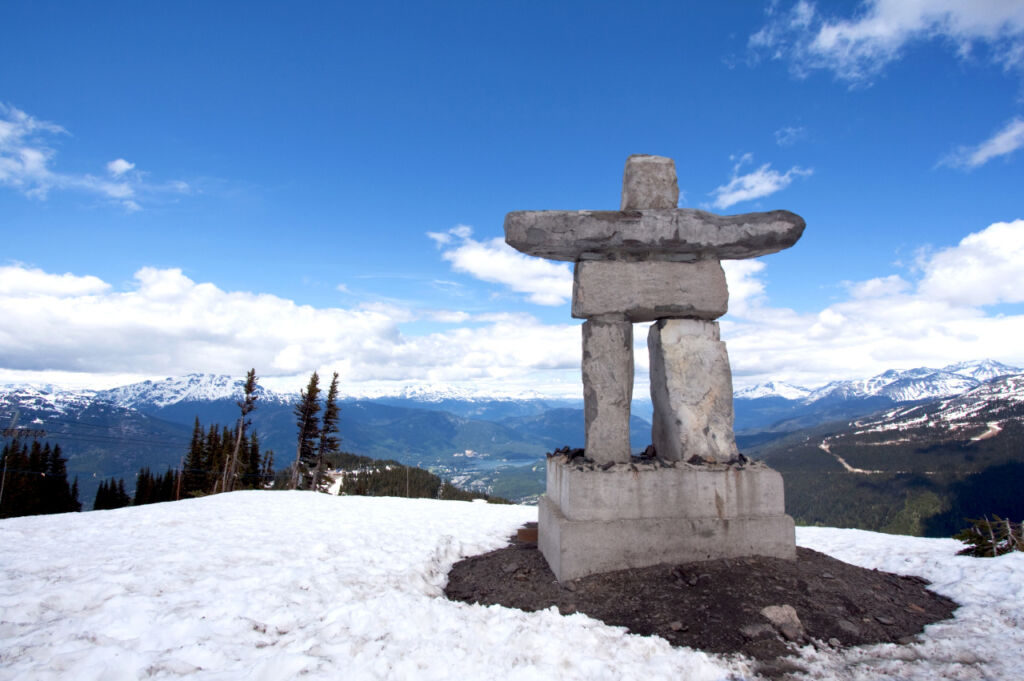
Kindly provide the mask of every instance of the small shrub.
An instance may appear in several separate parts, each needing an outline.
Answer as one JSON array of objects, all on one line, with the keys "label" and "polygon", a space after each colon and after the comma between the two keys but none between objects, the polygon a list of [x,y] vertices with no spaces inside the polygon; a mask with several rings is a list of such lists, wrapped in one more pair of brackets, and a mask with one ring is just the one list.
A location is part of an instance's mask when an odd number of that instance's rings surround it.
[{"label": "small shrub", "polygon": [[1015,551],[1024,551],[1024,524],[1012,522],[1008,519],[1004,519],[994,514],[994,520],[989,520],[987,516],[977,519],[966,519],[973,525],[957,534],[953,537],[969,545],[959,552],[958,555],[967,555],[979,557],[993,557]]}]

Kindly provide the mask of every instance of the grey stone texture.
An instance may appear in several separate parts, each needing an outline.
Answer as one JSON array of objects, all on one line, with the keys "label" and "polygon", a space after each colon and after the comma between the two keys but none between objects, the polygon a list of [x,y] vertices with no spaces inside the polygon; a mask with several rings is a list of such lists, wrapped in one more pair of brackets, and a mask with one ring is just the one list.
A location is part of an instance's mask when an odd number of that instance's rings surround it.
[{"label": "grey stone texture", "polygon": [[[751,555],[796,558],[793,520],[784,513],[782,476],[761,463],[740,464],[733,431],[732,381],[727,352],[714,320],[727,311],[728,291],[720,260],[757,257],[791,247],[804,232],[804,219],[787,211],[721,216],[698,210],[677,208],[679,196],[674,161],[663,157],[635,154],[626,161],[620,211],[519,211],[506,214],[505,241],[526,254],[575,263],[572,315],[587,320],[583,326],[583,373],[586,460],[571,462],[564,456],[548,457],[547,493],[539,501],[539,547],[559,581],[626,568]],[[648,464],[630,462],[629,421],[633,381],[632,322],[653,321],[648,339],[654,420],[651,435],[660,463]]]},{"label": "grey stone texture", "polygon": [[620,210],[665,209],[673,209],[678,206],[679,192],[674,161],[666,157],[641,154],[629,156],[625,167]]},{"label": "grey stone texture", "polygon": [[630,407],[633,387],[633,331],[631,322],[590,320],[584,323],[582,331],[582,372],[584,391],[585,447],[588,457],[600,463],[629,461],[631,452],[629,434]]},{"label": "grey stone texture", "polygon": [[793,245],[802,235],[805,225],[804,220],[795,214],[783,210],[727,216],[722,216],[695,209],[645,209],[625,211],[518,211],[506,214],[504,225],[506,243],[525,253],[550,259],[568,261],[593,260],[663,260],[690,261],[702,259],[745,259],[777,252]]},{"label": "grey stone texture", "polygon": [[709,461],[730,461],[738,455],[733,429],[733,412],[731,372],[725,344],[720,342],[718,323],[693,319],[662,319],[651,326],[648,337],[651,394],[654,407],[652,438],[657,455],[669,461],[688,460],[695,455]]},{"label": "grey stone texture", "polygon": [[718,260],[690,262],[647,261],[636,262],[616,261],[584,261],[575,264],[572,304],[572,316],[578,318],[623,315],[631,322],[644,322],[664,318],[687,317],[705,319],[716,319],[727,312],[728,290],[724,272]]},{"label": "grey stone texture", "polygon": [[760,463],[742,467],[714,465],[698,467],[679,464],[674,467],[632,471],[628,465],[615,466],[607,471],[580,469],[564,457],[548,458],[548,492],[539,502],[539,547],[559,581],[563,582],[596,573],[668,563],[684,563],[715,558],[760,555],[795,559],[795,533],[793,521],[785,514],[781,475]]}]

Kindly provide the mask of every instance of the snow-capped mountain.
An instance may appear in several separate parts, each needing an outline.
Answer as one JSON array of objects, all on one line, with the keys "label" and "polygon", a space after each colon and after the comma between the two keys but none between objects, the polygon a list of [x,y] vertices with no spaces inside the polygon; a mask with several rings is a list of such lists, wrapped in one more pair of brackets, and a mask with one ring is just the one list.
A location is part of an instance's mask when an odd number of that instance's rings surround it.
[{"label": "snow-capped mountain", "polygon": [[[96,397],[96,390],[69,390],[50,384],[36,386],[20,384],[0,386],[0,419],[9,419],[13,417],[15,408],[31,413],[41,412],[59,415],[79,411],[93,402]],[[25,425],[24,419],[19,425]],[[5,421],[3,427],[7,427]]]},{"label": "snow-capped mountain", "polygon": [[929,431],[943,430],[977,440],[997,434],[1008,420],[1024,421],[1024,374],[1016,374],[991,380],[952,398],[887,410],[867,419],[859,420],[851,424],[859,429],[854,434],[890,431],[910,431],[923,428]]},{"label": "snow-capped mountain", "polygon": [[1024,369],[1010,366],[988,359],[957,363],[943,368],[944,371],[964,376],[968,376],[983,382],[1003,376],[1021,373]]},{"label": "snow-capped mountain", "polygon": [[813,390],[777,381],[760,384],[735,392],[734,397],[738,399],[757,399],[765,397],[780,397],[790,400],[800,400],[808,404],[826,399],[846,400],[876,397],[888,398],[894,402],[918,401],[959,395],[995,378],[1022,373],[1024,369],[1010,366],[990,360],[977,360],[954,364],[938,369],[923,367],[906,370],[891,369],[869,378],[835,381]]},{"label": "snow-capped mountain", "polygon": [[832,382],[812,392],[807,399],[813,401],[829,398],[847,399],[876,396],[886,397],[896,402],[914,401],[955,395],[975,387],[981,383],[977,378],[948,371],[944,369],[934,369],[922,367],[903,371],[889,370],[870,378]]},{"label": "snow-capped mountain", "polygon": [[806,388],[779,381],[770,381],[736,391],[733,396],[738,399],[758,399],[766,397],[779,397],[790,400],[799,400],[807,398],[813,392]]},{"label": "snow-capped mountain", "polygon": [[[162,408],[184,402],[209,402],[221,400],[237,400],[243,398],[245,379],[225,375],[203,374],[189,374],[182,377],[172,377],[158,381],[146,381],[97,392],[96,399],[110,402],[118,406],[131,408],[148,407]],[[276,393],[257,385],[257,398],[264,403],[290,401],[293,395]]]}]

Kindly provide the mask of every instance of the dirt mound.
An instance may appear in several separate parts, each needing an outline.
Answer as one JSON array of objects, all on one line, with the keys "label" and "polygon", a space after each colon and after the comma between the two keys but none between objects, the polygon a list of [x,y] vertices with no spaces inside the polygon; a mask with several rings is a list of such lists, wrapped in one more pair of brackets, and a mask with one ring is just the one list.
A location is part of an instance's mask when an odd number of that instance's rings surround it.
[{"label": "dirt mound", "polygon": [[590,576],[559,585],[535,543],[513,540],[508,547],[461,561],[453,567],[445,593],[450,599],[487,605],[498,604],[531,612],[555,606],[564,614],[581,612],[611,625],[624,626],[634,634],[661,636],[672,644],[717,653],[740,653],[761,661],[760,672],[772,676],[792,668],[780,659],[792,653],[792,645],[810,643],[823,646],[841,647],[883,642],[908,643],[928,624],[950,617],[957,603],[927,590],[925,580],[856,567],[809,549],[798,548],[796,561],[760,557],[725,559],[679,565],[662,565]]}]

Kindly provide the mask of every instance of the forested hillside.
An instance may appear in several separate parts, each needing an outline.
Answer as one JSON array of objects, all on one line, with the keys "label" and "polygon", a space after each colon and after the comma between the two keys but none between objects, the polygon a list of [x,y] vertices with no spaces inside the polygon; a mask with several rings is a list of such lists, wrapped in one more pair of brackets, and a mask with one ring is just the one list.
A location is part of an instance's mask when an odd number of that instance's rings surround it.
[{"label": "forested hillside", "polygon": [[947,537],[966,526],[965,519],[995,514],[1012,518],[1024,518],[1024,422],[1023,380],[1010,376],[954,398],[882,412],[874,417],[806,430],[749,451],[784,473],[787,510],[798,523],[870,529],[896,533]]}]

